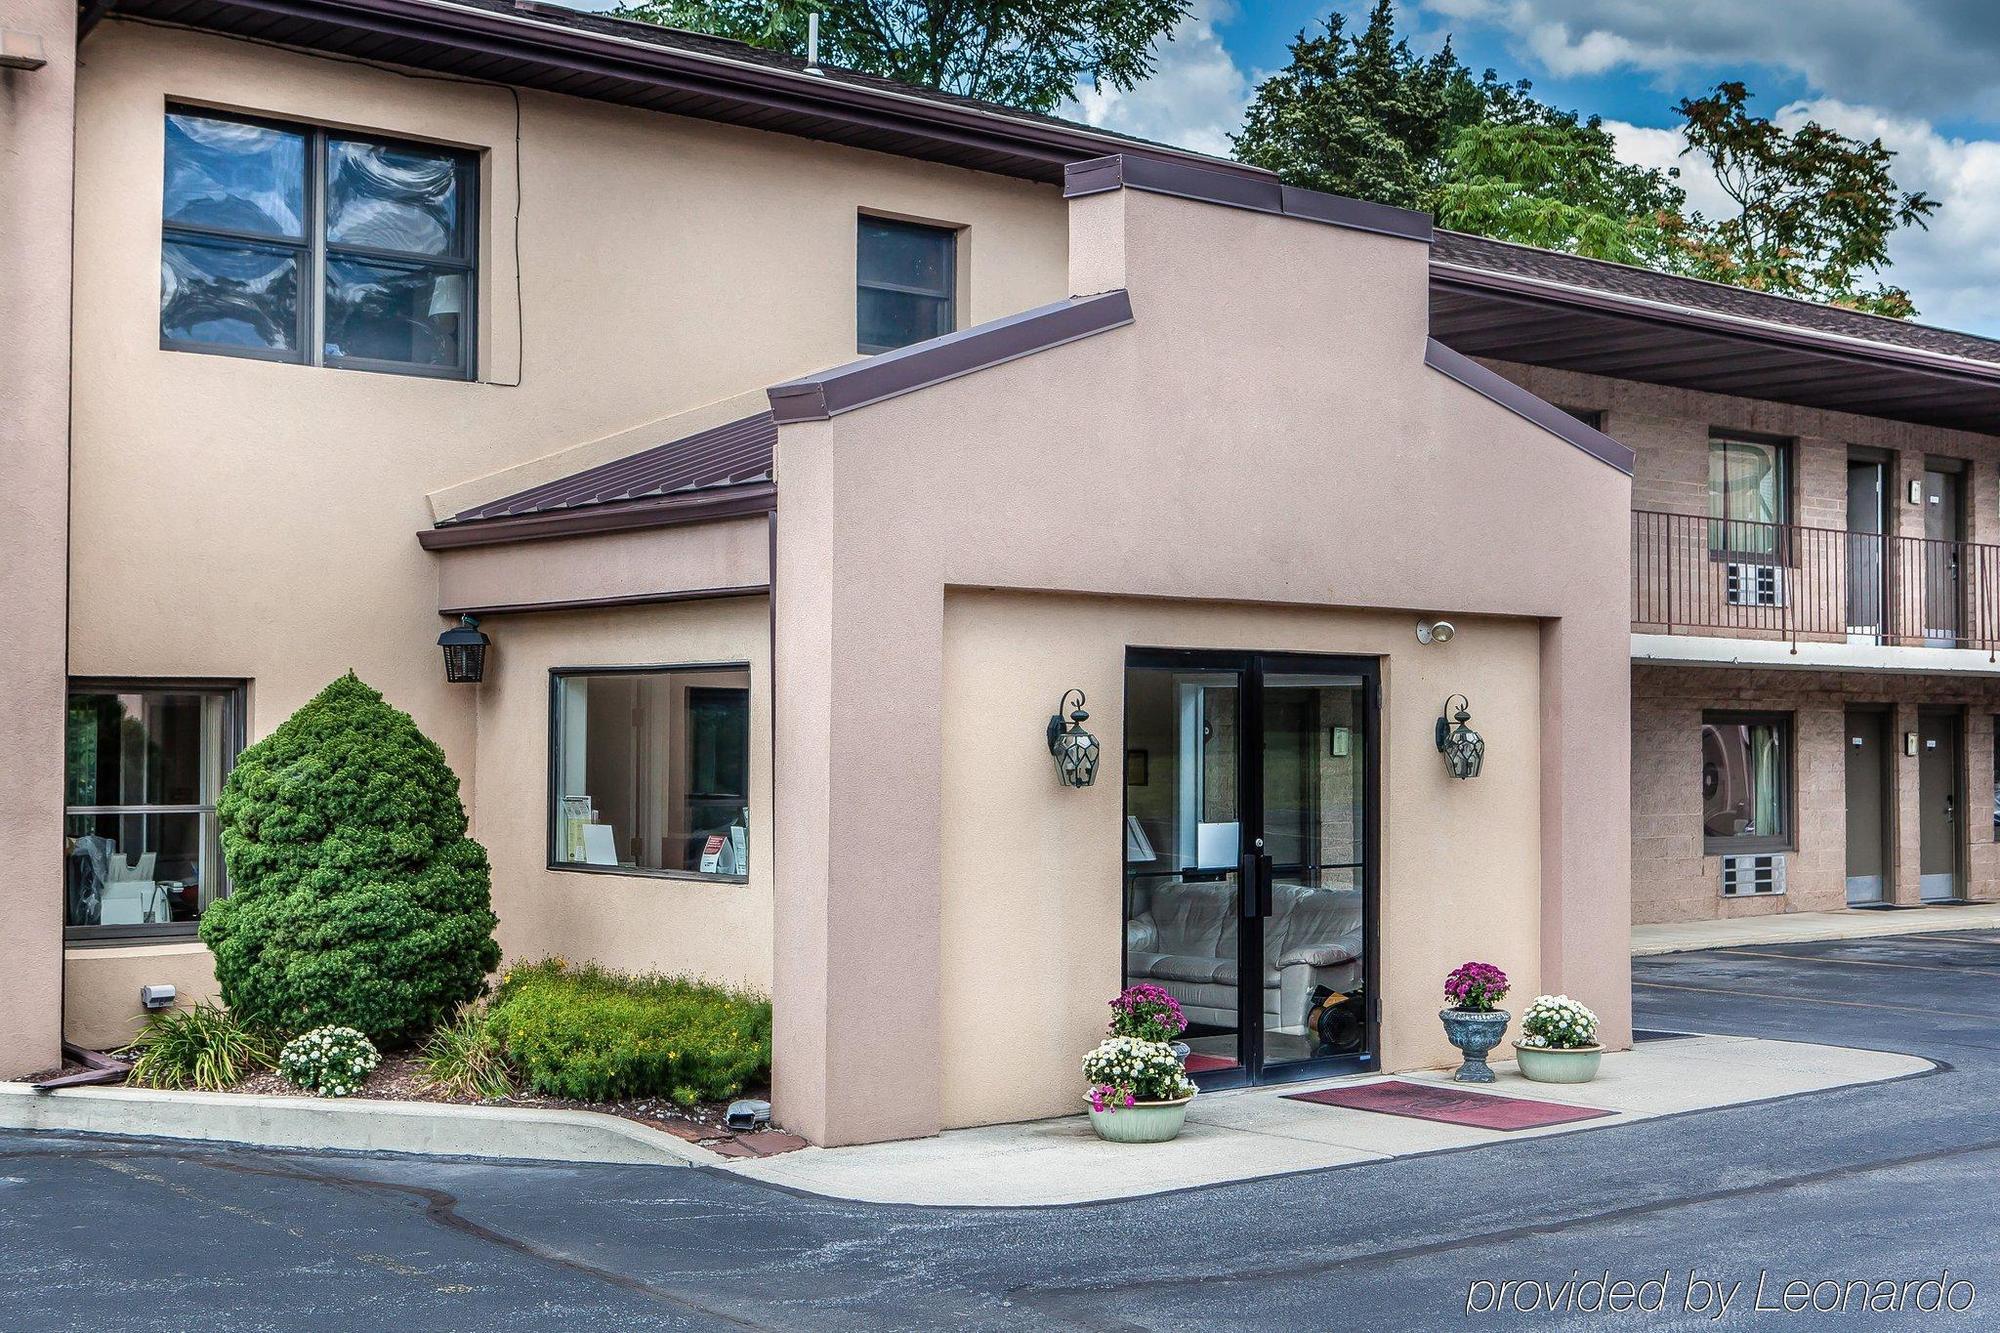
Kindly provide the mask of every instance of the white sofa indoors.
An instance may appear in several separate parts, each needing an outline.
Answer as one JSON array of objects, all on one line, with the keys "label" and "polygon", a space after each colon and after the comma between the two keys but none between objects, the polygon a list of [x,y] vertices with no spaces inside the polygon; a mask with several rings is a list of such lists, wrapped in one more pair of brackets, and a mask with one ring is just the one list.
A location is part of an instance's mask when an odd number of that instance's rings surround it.
[{"label": "white sofa indoors", "polygon": [[[1239,973],[1237,897],[1233,882],[1169,882],[1140,890],[1127,923],[1126,966],[1128,984],[1149,981],[1173,994],[1190,1022],[1233,1028],[1237,1022]],[[1362,981],[1362,903],[1358,889],[1274,884],[1272,914],[1265,924],[1266,962],[1262,983],[1266,1029],[1301,1029],[1314,991],[1319,985],[1344,994],[1358,989]]]}]

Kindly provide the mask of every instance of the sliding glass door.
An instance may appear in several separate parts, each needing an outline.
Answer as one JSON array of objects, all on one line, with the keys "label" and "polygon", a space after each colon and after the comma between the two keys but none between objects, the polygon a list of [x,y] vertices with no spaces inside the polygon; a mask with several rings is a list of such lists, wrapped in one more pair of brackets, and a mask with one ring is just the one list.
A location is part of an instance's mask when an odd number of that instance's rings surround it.
[{"label": "sliding glass door", "polygon": [[1126,692],[1125,973],[1126,983],[1152,982],[1175,996],[1189,1019],[1190,1070],[1206,1084],[1228,1085],[1372,1066],[1376,1046],[1372,1011],[1376,666],[1372,660],[1265,654],[1134,650],[1128,656]]}]

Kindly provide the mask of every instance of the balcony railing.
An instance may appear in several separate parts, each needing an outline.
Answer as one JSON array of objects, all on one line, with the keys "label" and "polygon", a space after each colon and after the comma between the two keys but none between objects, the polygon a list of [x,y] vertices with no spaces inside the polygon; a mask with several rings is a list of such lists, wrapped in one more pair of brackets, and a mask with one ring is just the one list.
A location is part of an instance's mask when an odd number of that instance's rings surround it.
[{"label": "balcony railing", "polygon": [[1658,633],[1721,633],[1738,637],[1845,643],[1974,648],[1993,653],[2000,642],[2000,546],[1646,511],[1633,512],[1633,622],[1635,631]]}]

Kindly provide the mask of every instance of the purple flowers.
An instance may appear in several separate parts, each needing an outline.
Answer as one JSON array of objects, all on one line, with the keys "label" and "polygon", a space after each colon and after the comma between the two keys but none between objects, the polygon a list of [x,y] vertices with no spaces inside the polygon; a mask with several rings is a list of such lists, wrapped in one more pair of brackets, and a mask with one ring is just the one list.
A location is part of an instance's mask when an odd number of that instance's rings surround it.
[{"label": "purple flowers", "polygon": [[1445,996],[1456,1009],[1479,1012],[1490,1012],[1507,993],[1509,986],[1508,978],[1500,968],[1485,962],[1467,961],[1448,974],[1444,987]]},{"label": "purple flowers", "polygon": [[1110,1003],[1114,1012],[1107,1031],[1112,1035],[1130,1037],[1145,1041],[1172,1042],[1187,1028],[1187,1021],[1173,996],[1157,985],[1143,983],[1129,987]]}]

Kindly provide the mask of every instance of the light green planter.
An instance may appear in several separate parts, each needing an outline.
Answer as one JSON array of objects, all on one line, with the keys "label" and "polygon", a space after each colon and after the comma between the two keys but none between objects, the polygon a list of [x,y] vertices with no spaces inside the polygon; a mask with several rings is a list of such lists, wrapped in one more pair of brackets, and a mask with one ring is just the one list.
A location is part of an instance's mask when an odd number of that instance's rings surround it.
[{"label": "light green planter", "polygon": [[1093,1129],[1104,1141],[1124,1143],[1154,1143],[1170,1141],[1181,1132],[1188,1106],[1193,1099],[1192,1093],[1188,1098],[1162,1102],[1142,1102],[1129,1106],[1101,1111],[1090,1109],[1089,1116]]},{"label": "light green planter", "polygon": [[1584,1083],[1592,1080],[1598,1072],[1603,1050],[1601,1046],[1570,1048],[1529,1047],[1516,1042],[1514,1046],[1521,1074],[1531,1081],[1550,1083]]}]

